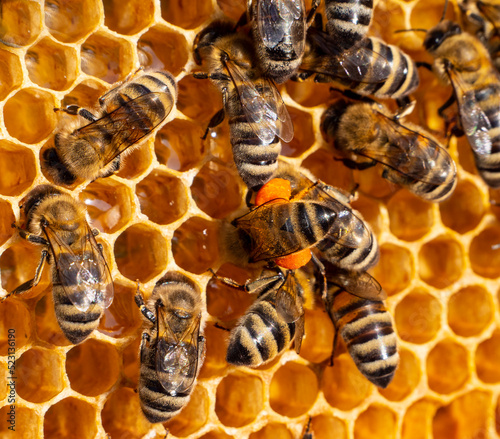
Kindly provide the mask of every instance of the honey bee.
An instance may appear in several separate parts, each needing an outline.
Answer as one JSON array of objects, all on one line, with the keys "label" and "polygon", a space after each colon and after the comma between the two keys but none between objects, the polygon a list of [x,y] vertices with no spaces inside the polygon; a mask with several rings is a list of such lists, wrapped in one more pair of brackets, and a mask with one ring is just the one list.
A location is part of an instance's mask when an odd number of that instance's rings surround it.
[{"label": "honey bee", "polygon": [[305,5],[303,0],[250,0],[249,9],[249,14],[252,19],[252,35],[256,49],[256,54],[262,68],[263,73],[278,83],[283,83],[292,77],[297,71],[301,63],[305,47],[306,31],[321,0],[314,0],[306,21]]},{"label": "honey bee", "polygon": [[140,350],[140,374],[138,390],[142,410],[148,420],[153,423],[165,422],[179,413],[188,402],[198,374],[205,357],[205,338],[200,334],[201,314],[201,294],[193,282],[182,274],[174,272],[170,272],[157,282],[150,299],[145,303],[138,286],[135,301],[141,312],[152,325],[143,332]]},{"label": "honey bee", "polygon": [[73,122],[61,128],[54,138],[54,148],[47,149],[43,155],[44,164],[49,174],[57,184],[71,184],[78,178],[89,180],[110,176],[120,168],[121,154],[130,152],[132,147],[142,141],[164,122],[175,106],[177,95],[177,85],[171,73],[161,71],[151,72],[140,71],[110,90],[99,99],[99,106],[96,116],[86,109],[71,105],[61,110],[71,115],[81,116]]},{"label": "honey bee", "polygon": [[218,280],[232,287],[242,289],[252,294],[258,294],[258,297],[231,331],[226,358],[228,363],[241,366],[257,367],[271,361],[279,355],[295,340],[295,351],[299,353],[304,332],[303,287],[307,280],[298,273],[290,270],[285,273],[279,269],[274,272],[270,270],[266,271],[258,280],[241,285],[237,284],[230,279],[217,277]]},{"label": "honey bee", "polygon": [[33,279],[26,282],[4,297],[2,301],[11,295],[24,293],[39,283],[45,262],[51,263],[54,306],[57,321],[67,339],[74,344],[78,344],[88,337],[97,326],[104,311],[112,303],[114,292],[111,274],[103,255],[102,246],[96,242],[95,237],[98,233],[97,229],[91,230],[88,224],[84,205],[76,201],[70,196],[49,185],[42,185],[31,191],[23,207],[26,217],[26,230],[17,227],[20,237],[32,243],[42,245],[41,258]]},{"label": "honey bee", "polygon": [[404,186],[416,195],[428,201],[439,202],[449,198],[456,186],[456,165],[446,150],[428,133],[418,126],[408,122],[403,125],[400,120],[403,113],[392,115],[387,107],[375,102],[350,102],[340,99],[326,111],[322,126],[324,131],[329,138],[333,138],[335,148],[345,157],[344,162],[349,167],[363,169],[382,163],[384,170],[382,176],[392,182]]},{"label": "honey bee", "polygon": [[452,96],[439,110],[439,114],[444,117],[444,110],[456,101],[458,105],[459,123],[468,140],[473,152],[477,169],[486,184],[493,188],[500,188],[500,144],[498,127],[500,126],[500,79],[498,73],[492,64],[490,57],[486,49],[477,38],[462,31],[459,25],[449,20],[444,20],[428,31],[424,41],[424,47],[434,57],[433,70],[444,83],[451,83],[454,92]]},{"label": "honey bee", "polygon": [[235,164],[240,175],[249,188],[259,187],[268,181],[277,167],[277,159],[281,149],[279,138],[288,143],[293,137],[293,126],[290,116],[276,87],[272,80],[262,75],[257,65],[251,38],[235,32],[232,23],[221,21],[215,21],[196,36],[194,47],[195,58],[198,64],[206,61],[208,73],[195,73],[194,77],[200,79],[211,79],[221,90],[223,97],[223,107],[210,121],[207,131],[221,123],[227,113],[229,120],[231,142]]},{"label": "honey bee", "polygon": [[348,351],[361,373],[370,381],[378,387],[386,388],[392,380],[396,369],[399,363],[399,355],[397,347],[397,339],[393,329],[392,319],[383,302],[386,296],[380,285],[372,276],[365,272],[339,270],[328,265],[327,270],[328,289],[324,300],[327,311],[336,329],[336,338],[340,333],[345,343]]}]

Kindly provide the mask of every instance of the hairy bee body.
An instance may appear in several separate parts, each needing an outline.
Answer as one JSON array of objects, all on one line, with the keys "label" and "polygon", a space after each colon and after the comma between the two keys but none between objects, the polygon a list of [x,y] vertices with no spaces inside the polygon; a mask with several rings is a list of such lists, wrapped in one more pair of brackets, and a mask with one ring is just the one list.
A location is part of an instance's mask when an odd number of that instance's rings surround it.
[{"label": "hairy bee body", "polygon": [[458,106],[459,120],[461,128],[467,137],[473,152],[477,169],[485,182],[492,188],[500,187],[500,76],[492,64],[490,57],[486,49],[476,37],[462,32],[458,24],[445,20],[440,23],[428,32],[424,41],[424,46],[435,59],[433,68],[438,77],[445,83],[451,83]]},{"label": "hairy bee body", "polygon": [[145,317],[151,321],[152,325],[144,330],[140,351],[140,373],[138,391],[142,410],[148,420],[153,423],[165,422],[180,412],[188,402],[205,355],[205,339],[200,334],[201,306],[201,295],[193,282],[180,273],[167,273],[156,285],[150,298],[145,306],[141,296],[136,295],[136,301]]},{"label": "hairy bee body", "polygon": [[457,172],[455,163],[445,149],[428,133],[421,128],[411,123],[403,123],[384,106],[377,103],[359,103],[340,100],[327,110],[322,126],[328,137],[334,140],[334,146],[353,166],[362,169],[380,163],[384,166],[383,176],[392,182],[402,185],[419,197],[429,201],[439,202],[449,198],[456,186],[457,180],[456,176]]},{"label": "hairy bee body", "polygon": [[[87,110],[64,110],[72,114],[82,116],[75,123],[67,124],[59,130],[54,139],[54,148],[50,148],[44,152],[44,159],[47,170],[56,183],[71,184],[77,179],[92,180],[110,175],[119,169],[121,153],[130,152],[132,147],[149,135],[164,122],[175,106],[177,95],[177,85],[172,75],[167,72],[157,71],[155,72],[142,72],[134,75],[123,83],[112,89],[100,98],[98,114],[95,116]],[[88,119],[83,124],[83,118]]]}]

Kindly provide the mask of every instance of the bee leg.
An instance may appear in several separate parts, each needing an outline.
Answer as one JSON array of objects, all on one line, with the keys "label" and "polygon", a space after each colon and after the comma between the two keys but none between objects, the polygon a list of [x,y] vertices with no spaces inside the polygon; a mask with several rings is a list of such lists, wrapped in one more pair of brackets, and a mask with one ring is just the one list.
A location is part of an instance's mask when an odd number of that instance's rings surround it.
[{"label": "bee leg", "polygon": [[217,322],[213,325],[217,328],[225,331],[230,332],[230,329],[229,329],[225,327],[224,327]]},{"label": "bee leg", "polygon": [[[140,285],[138,281],[137,283],[137,289],[136,294],[134,298],[136,304],[139,308],[144,317],[154,324],[156,323],[156,318],[153,312],[146,307],[142,294],[140,291]],[[144,332],[143,337],[144,339],[144,335],[148,335]]]},{"label": "bee leg", "polygon": [[[280,270],[276,275],[258,279],[254,281],[247,281],[244,285],[240,284],[229,278],[219,276],[212,271],[213,277],[218,281],[228,286],[241,291],[245,291],[251,294],[259,293],[259,294],[265,291],[268,291],[272,288],[280,287],[285,281],[285,276]],[[271,284],[275,284],[274,286]]]},{"label": "bee leg", "polygon": [[49,246],[49,242],[44,238],[30,233],[27,231],[18,227],[14,222],[11,226],[11,227],[17,229],[20,237],[30,242],[35,244],[39,244],[47,246]]},{"label": "bee leg", "polygon": [[80,116],[92,122],[98,121],[98,117],[94,116],[91,112],[77,105],[68,105],[67,107],[63,108],[54,108],[54,111],[62,111],[66,113],[71,115]]},{"label": "bee leg", "polygon": [[119,155],[113,159],[109,165],[105,168],[104,173],[101,173],[98,178],[106,178],[113,175],[114,174],[119,170],[121,161],[121,156]]},{"label": "bee leg", "polygon": [[430,71],[432,72],[432,65],[428,63],[424,62],[416,62],[416,64],[417,68],[421,67],[425,68]]},{"label": "bee leg", "polygon": [[211,128],[213,128],[217,126],[222,123],[225,117],[225,111],[224,107],[216,113],[211,119],[202,138],[204,140],[207,136]]},{"label": "bee leg", "polygon": [[334,157],[333,159],[336,161],[341,161],[347,168],[355,170],[364,170],[372,167],[376,165],[376,161],[359,163],[347,158],[340,158]]},{"label": "bee leg", "polygon": [[313,22],[313,21],[315,18],[316,11],[320,4],[320,0],[313,0],[310,11],[308,13],[306,20],[306,26],[307,28],[310,27]]},{"label": "bee leg", "polygon": [[327,285],[326,272],[325,268],[323,264],[320,260],[314,253],[315,252],[311,252],[312,254],[312,258],[311,258],[314,264],[319,272],[319,277],[321,296],[324,303],[326,303],[327,297]]},{"label": "bee leg", "polygon": [[416,105],[416,100],[412,100],[408,97],[404,97],[406,98],[397,99],[396,101],[399,107],[395,115],[394,116],[394,120],[396,121],[407,116],[412,113]]},{"label": "bee leg", "polygon": [[100,233],[98,229],[95,228],[91,230],[92,233],[94,237],[99,235],[99,233]]},{"label": "bee leg", "polygon": [[446,114],[445,116],[444,111],[448,108],[455,102],[456,98],[454,92],[450,97],[438,110],[438,111],[439,116],[446,120]]}]

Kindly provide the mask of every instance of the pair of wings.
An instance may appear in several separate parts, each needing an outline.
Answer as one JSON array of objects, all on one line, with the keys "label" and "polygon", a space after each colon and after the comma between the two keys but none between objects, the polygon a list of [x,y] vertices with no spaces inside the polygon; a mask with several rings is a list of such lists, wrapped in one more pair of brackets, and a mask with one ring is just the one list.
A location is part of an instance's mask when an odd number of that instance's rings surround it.
[{"label": "pair of wings", "polygon": [[387,294],[375,278],[368,273],[342,269],[337,267],[329,266],[326,273],[328,284],[339,288],[349,293],[361,298],[374,301],[379,301],[387,299]]},{"label": "pair of wings", "polygon": [[[108,164],[127,149],[138,142],[150,133],[164,121],[173,108],[165,108],[162,99],[163,92],[151,92],[126,102],[111,112],[106,114],[95,121],[76,130],[74,135],[90,138],[105,138],[107,143],[102,152],[102,160],[104,164]],[[155,109],[163,108],[163,112],[159,114]]]},{"label": "pair of wings", "polygon": [[86,312],[94,305],[98,304],[107,309],[111,305],[114,295],[114,289],[110,270],[89,226],[85,222],[86,233],[80,238],[80,242],[69,245],[61,239],[57,231],[53,229],[50,225],[43,228],[51,248],[58,276],[65,293],[73,305],[81,312]]},{"label": "pair of wings", "polygon": [[157,323],[156,364],[157,377],[163,388],[169,393],[188,393],[196,379],[198,369],[199,353],[199,335],[201,316],[200,314],[192,320],[191,324],[181,336],[178,338],[170,326],[168,314],[161,307],[157,307]]},{"label": "pair of wings", "polygon": [[255,80],[250,79],[243,69],[239,67],[236,63],[229,59],[224,62],[233,83],[237,91],[242,109],[246,119],[253,131],[264,144],[270,144],[277,136],[285,142],[290,142],[293,138],[294,132],[291,118],[281,96],[274,83],[270,78],[262,77]]}]

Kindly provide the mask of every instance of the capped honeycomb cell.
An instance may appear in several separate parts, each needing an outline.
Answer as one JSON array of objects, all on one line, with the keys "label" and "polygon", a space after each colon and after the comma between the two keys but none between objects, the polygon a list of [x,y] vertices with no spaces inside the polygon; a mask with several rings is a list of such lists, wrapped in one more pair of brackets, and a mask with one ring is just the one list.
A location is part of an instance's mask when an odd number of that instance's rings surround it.
[{"label": "capped honeycomb cell", "polygon": [[478,345],[475,354],[476,372],[478,376],[483,382],[490,383],[496,383],[500,382],[500,372],[498,367],[500,356],[500,333],[498,330],[493,333],[491,337]]},{"label": "capped honeycomb cell", "polygon": [[152,0],[129,0],[125,1],[111,0],[103,0],[104,9],[105,25],[111,30],[124,35],[132,35],[149,26],[153,20],[154,12],[154,5]]},{"label": "capped honeycomb cell", "polygon": [[64,386],[63,379],[63,368],[60,357],[57,352],[37,347],[28,350],[19,357],[16,362],[16,376],[18,377],[16,389],[17,393],[24,399],[31,402],[39,403],[49,400],[61,392]]},{"label": "capped honeycomb cell", "polygon": [[111,388],[119,376],[119,357],[115,347],[108,343],[104,343],[96,340],[89,339],[68,351],[66,355],[66,371],[72,389],[86,396],[96,396],[104,393]]},{"label": "capped honeycomb cell", "polygon": [[[418,400],[409,407],[406,412],[403,420],[402,433],[402,439],[426,439],[432,436],[432,430],[433,418],[437,409],[440,405],[437,400],[427,398],[423,398]],[[419,428],[415,428],[418,424]]]},{"label": "capped honeycomb cell", "polygon": [[[420,278],[430,285],[439,288],[445,288],[451,285],[461,277],[464,269],[464,262],[463,249],[461,244],[449,235],[442,235],[426,243],[421,248],[419,254],[419,274]],[[500,258],[500,249],[498,252]]]},{"label": "capped honeycomb cell", "polygon": [[201,138],[203,134],[203,129],[198,125],[190,121],[179,119],[174,119],[157,132],[155,139],[155,154],[158,161],[170,169],[183,172],[192,168],[201,161],[206,151],[205,142]]},{"label": "capped honeycomb cell", "polygon": [[[33,410],[29,408],[16,405],[15,409],[11,408],[9,404],[0,409],[0,417],[3,421],[0,425],[0,436],[7,438],[15,436],[21,437],[24,439],[38,439],[41,426],[41,420],[38,414]],[[9,433],[9,427],[15,427],[15,433]]]},{"label": "capped honeycomb cell", "polygon": [[299,157],[312,146],[315,141],[312,116],[308,113],[299,110],[292,107],[287,107],[294,126],[294,137],[289,143],[281,142],[282,146],[281,155],[289,157]]},{"label": "capped honeycomb cell", "polygon": [[156,70],[164,70],[169,72],[176,76],[181,73],[188,60],[188,55],[191,49],[188,45],[185,37],[180,33],[173,31],[165,26],[160,25],[150,28],[146,33],[142,35],[137,44],[140,62],[144,67]]},{"label": "capped honeycomb cell", "polygon": [[335,358],[333,367],[327,367],[324,372],[321,384],[321,388],[328,403],[333,407],[341,410],[348,411],[361,404],[372,391],[373,386],[359,371],[350,356],[346,352]]},{"label": "capped honeycomb cell", "polygon": [[47,37],[43,39],[29,49],[25,56],[25,61],[31,81],[42,87],[58,91],[64,90],[71,86],[75,80],[77,73],[77,54],[74,48],[59,44]]},{"label": "capped honeycomb cell", "polygon": [[174,176],[159,170],[153,170],[147,177],[137,184],[136,189],[136,194],[139,200],[141,211],[144,214],[152,221],[161,225],[169,224],[181,218],[186,212],[188,208],[187,191],[182,181]]},{"label": "capped honeycomb cell", "polygon": [[0,49],[0,100],[4,100],[9,93],[21,85],[23,79],[23,75],[19,58],[12,53],[8,51]]},{"label": "capped honeycomb cell", "polygon": [[251,375],[240,372],[236,372],[226,376],[219,384],[216,391],[215,412],[220,421],[225,425],[231,427],[241,427],[247,425],[253,421],[263,408],[264,398],[264,388],[262,380],[257,375]]},{"label": "capped honeycomb cell", "polygon": [[46,290],[41,299],[37,303],[35,309],[35,317],[37,337],[46,342],[56,346],[66,346],[72,343],[67,339],[59,325],[55,314],[52,290],[51,284]]},{"label": "capped honeycomb cell", "polygon": [[138,280],[143,283],[147,282],[162,273],[166,267],[167,263],[167,244],[165,238],[156,230],[146,225],[137,224],[129,227],[116,239],[114,247],[115,260],[119,270],[124,276],[134,281]]},{"label": "capped honeycomb cell", "polygon": [[195,2],[188,4],[174,0],[164,0],[161,4],[161,15],[164,20],[177,26],[187,29],[193,29],[200,25],[209,19],[213,12],[212,2],[208,2],[199,0]]},{"label": "capped honeycomb cell", "polygon": [[185,222],[176,230],[172,239],[172,250],[175,261],[182,268],[195,274],[201,274],[213,266],[218,258],[218,228],[217,224],[197,217],[192,217]]},{"label": "capped honeycomb cell", "polygon": [[19,91],[7,100],[3,109],[3,116],[5,125],[10,135],[22,142],[32,144],[37,143],[45,139],[54,129],[56,121],[56,117],[53,109],[55,106],[54,98],[52,94],[33,88],[26,88]]},{"label": "capped honeycomb cell", "polygon": [[265,427],[254,433],[250,434],[249,439],[293,439],[294,437],[290,432],[287,427],[283,424],[273,423],[268,423]]},{"label": "capped honeycomb cell", "polygon": [[313,363],[319,363],[329,359],[332,354],[334,338],[334,330],[332,322],[327,313],[320,309],[313,309],[315,310],[305,309],[305,336],[301,344],[300,356]]},{"label": "capped honeycomb cell", "polygon": [[415,290],[409,294],[396,305],[394,318],[398,334],[401,339],[413,343],[420,344],[425,343],[433,339],[439,331],[440,327],[441,304],[435,297],[422,290]]},{"label": "capped honeycomb cell", "polygon": [[36,176],[35,156],[31,150],[12,143],[7,141],[0,141],[0,164],[1,168],[0,179],[0,194],[10,196],[20,195],[31,186]]},{"label": "capped honeycomb cell", "polygon": [[40,4],[36,1],[16,0],[5,0],[0,3],[0,42],[11,47],[17,47],[29,45],[36,40],[42,29],[42,24]]},{"label": "capped honeycomb cell", "polygon": [[494,314],[494,304],[490,295],[486,289],[479,285],[471,285],[460,290],[450,297],[448,304],[448,323],[452,330],[458,335],[466,337],[470,337],[480,334],[490,323]]},{"label": "capped honeycomb cell", "polygon": [[292,362],[288,362],[275,372],[270,385],[270,404],[272,409],[279,414],[289,417],[296,417],[307,413],[314,403],[318,395],[318,383],[317,378],[313,371],[308,367],[298,363]]},{"label": "capped honeycomb cell", "polygon": [[189,402],[183,409],[180,414],[176,416],[170,421],[166,425],[170,433],[178,437],[186,437],[194,433],[204,426],[208,420],[210,400],[207,390],[203,386],[199,385],[193,389]]},{"label": "capped honeycomb cell", "polygon": [[126,155],[122,154],[121,159],[121,164],[120,169],[116,175],[122,178],[132,180],[144,174],[148,169],[153,159],[153,153],[151,148],[153,139],[150,138],[133,146],[132,150],[129,154],[130,148]]},{"label": "capped honeycomb cell", "polygon": [[490,226],[481,231],[478,235],[474,237],[471,243],[469,251],[469,256],[472,268],[476,273],[484,277],[493,278],[500,276],[500,227],[496,226]]},{"label": "capped honeycomb cell", "polygon": [[420,239],[430,231],[433,225],[434,220],[432,203],[422,200],[414,195],[405,190],[401,190],[390,199],[387,206],[390,222],[390,231],[397,237],[406,241],[414,241]]},{"label": "capped honeycomb cell", "polygon": [[313,417],[311,421],[311,430],[313,433],[315,439],[331,439],[332,437],[338,439],[347,439],[347,430],[345,422],[338,418],[326,414]]},{"label": "capped honeycomb cell", "polygon": [[44,439],[54,439],[63,437],[69,439],[91,439],[95,437],[97,432],[95,409],[88,403],[82,400],[73,397],[69,397],[58,402],[50,407],[45,414],[44,425]]},{"label": "capped honeycomb cell", "polygon": [[400,362],[393,379],[387,388],[378,390],[385,398],[391,401],[401,401],[410,395],[417,386],[420,380],[421,371],[421,366],[418,357],[409,350],[399,348]]},{"label": "capped honeycomb cell", "polygon": [[356,419],[354,427],[354,439],[371,439],[375,437],[378,437],[386,439],[392,439],[396,437],[396,414],[388,408],[384,406],[376,404],[372,404],[368,409],[361,413]]},{"label": "capped honeycomb cell", "polygon": [[[24,346],[26,345],[31,335],[31,325],[29,312],[21,301],[9,300],[1,304],[0,309],[0,356],[12,355],[12,349],[15,348],[16,352]],[[12,339],[15,335],[15,346]]]},{"label": "capped honeycomb cell", "polygon": [[469,378],[469,373],[467,359],[467,351],[464,346],[449,339],[445,339],[437,344],[429,353],[427,359],[427,370],[428,384],[431,389],[442,394],[448,394],[461,388]]},{"label": "capped honeycomb cell", "polygon": [[439,204],[441,219],[444,225],[460,233],[465,233],[476,228],[483,216],[485,211],[485,207],[482,201],[481,193],[476,185],[467,180],[459,181],[451,197]]},{"label": "capped honeycomb cell", "polygon": [[85,73],[103,80],[111,84],[125,78],[127,74],[133,70],[134,64],[133,50],[129,42],[125,39],[115,37],[103,32],[98,32],[91,35],[81,46],[81,69]]},{"label": "capped honeycomb cell", "polygon": [[383,244],[380,248],[380,258],[379,262],[374,269],[374,276],[386,292],[390,295],[398,293],[410,285],[412,279],[414,274],[414,266],[412,254],[408,249],[394,244]]},{"label": "capped honeycomb cell", "polygon": [[238,182],[239,178],[234,166],[229,166],[218,161],[211,160],[207,162],[200,170],[194,179],[191,188],[192,196],[198,207],[203,211],[212,217],[218,219],[225,217],[240,206],[242,196]]},{"label": "capped honeycomb cell", "polygon": [[226,361],[226,354],[228,341],[227,341],[229,333],[223,329],[217,327],[212,323],[208,323],[204,329],[206,340],[206,355],[205,360],[199,374],[199,378],[210,378],[216,376],[222,376],[224,371],[229,367],[228,363]]},{"label": "capped honeycomb cell", "polygon": [[102,5],[100,1],[96,0],[46,0],[44,8],[45,18],[45,24],[51,34],[58,40],[65,43],[75,43],[88,35],[98,26],[102,12]]},{"label": "capped honeycomb cell", "polygon": [[0,200],[0,245],[3,245],[10,237],[14,235],[15,231],[11,226],[15,221],[14,214],[10,203],[4,200]]},{"label": "capped honeycomb cell", "polygon": [[447,405],[438,409],[433,420],[433,437],[436,439],[448,439],[483,438],[492,437],[488,435],[488,414],[492,401],[492,397],[491,392],[477,390],[473,390],[457,398]]}]

